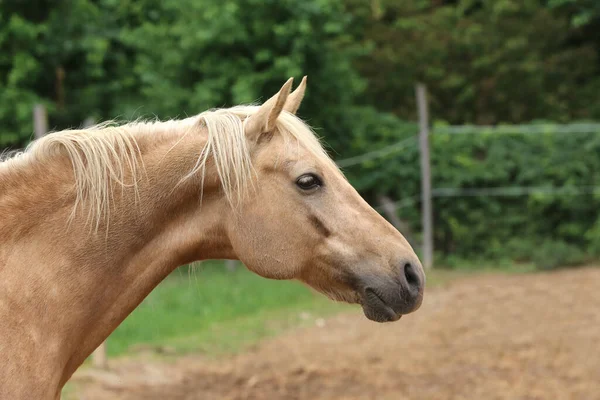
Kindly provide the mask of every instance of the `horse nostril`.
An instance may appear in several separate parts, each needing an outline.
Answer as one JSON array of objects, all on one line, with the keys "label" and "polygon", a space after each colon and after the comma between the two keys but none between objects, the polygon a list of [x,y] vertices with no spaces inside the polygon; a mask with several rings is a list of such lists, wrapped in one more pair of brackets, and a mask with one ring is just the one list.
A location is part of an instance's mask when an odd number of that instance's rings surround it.
[{"label": "horse nostril", "polygon": [[414,290],[419,291],[420,289],[421,282],[418,274],[414,267],[411,263],[406,263],[404,266],[404,272],[405,276],[408,286],[409,290]]}]

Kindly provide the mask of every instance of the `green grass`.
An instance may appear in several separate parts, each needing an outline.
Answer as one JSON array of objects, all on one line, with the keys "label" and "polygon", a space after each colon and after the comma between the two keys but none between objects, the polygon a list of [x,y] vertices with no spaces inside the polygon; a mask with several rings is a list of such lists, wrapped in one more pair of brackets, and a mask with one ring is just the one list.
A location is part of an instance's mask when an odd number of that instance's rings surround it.
[{"label": "green grass", "polygon": [[[158,348],[166,346],[176,352],[201,352],[212,355],[235,352],[266,337],[274,336],[289,328],[307,324],[314,324],[315,319],[344,311],[362,313],[359,306],[335,303],[297,282],[291,281],[275,281],[262,278],[250,272],[242,264],[234,271],[226,271],[220,262],[206,262],[194,269],[182,268],[176,271],[157,287],[133,313],[126,319],[108,339],[107,346],[109,357],[131,352],[140,344]],[[477,273],[499,273],[498,269],[470,270],[466,269],[456,270],[441,269],[428,272],[427,288],[432,288],[452,280]],[[529,272],[531,268],[504,268],[499,272]]]},{"label": "green grass", "polygon": [[182,268],[174,272],[153,291],[145,300],[117,329],[109,338],[107,344],[108,353],[113,356],[127,352],[133,345],[143,343],[159,346],[167,345],[181,351],[197,350],[209,353],[218,353],[238,350],[242,345],[279,332],[289,326],[296,325],[303,320],[299,314],[306,313],[325,315],[348,308],[349,306],[332,302],[297,282],[268,280],[251,273],[241,265],[234,271],[227,271],[218,262],[206,262],[192,270]]}]

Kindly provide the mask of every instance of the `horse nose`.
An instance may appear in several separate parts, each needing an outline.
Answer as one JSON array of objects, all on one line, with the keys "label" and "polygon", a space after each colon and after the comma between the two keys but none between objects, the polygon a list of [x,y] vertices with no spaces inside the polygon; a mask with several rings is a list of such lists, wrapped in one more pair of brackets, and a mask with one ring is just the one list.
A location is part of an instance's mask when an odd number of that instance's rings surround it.
[{"label": "horse nose", "polygon": [[422,302],[425,282],[425,276],[420,262],[413,260],[401,262],[400,280],[401,288],[401,299],[405,313],[414,311],[419,308]]},{"label": "horse nose", "polygon": [[415,267],[414,263],[410,262],[405,262],[403,269],[404,275],[404,279],[406,283],[406,287],[409,292],[414,293],[419,293],[422,289],[423,283],[423,279],[421,278],[422,272],[419,274],[416,270],[422,271],[421,266]]}]

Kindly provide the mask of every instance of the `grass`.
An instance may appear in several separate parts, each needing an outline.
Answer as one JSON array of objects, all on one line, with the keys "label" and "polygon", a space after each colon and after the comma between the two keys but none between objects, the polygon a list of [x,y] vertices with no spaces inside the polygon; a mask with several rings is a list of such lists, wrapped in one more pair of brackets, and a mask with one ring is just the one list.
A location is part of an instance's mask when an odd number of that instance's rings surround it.
[{"label": "grass", "polygon": [[[131,352],[141,345],[159,348],[167,346],[172,352],[201,352],[211,355],[235,352],[266,337],[273,336],[289,328],[312,323],[318,318],[345,311],[361,313],[360,306],[335,303],[297,282],[268,280],[251,273],[241,265],[234,271],[226,271],[220,262],[206,262],[194,269],[182,268],[176,271],[157,287],[133,313],[126,319],[108,339],[107,346],[109,357]],[[441,269],[428,272],[428,289],[474,273],[498,272],[498,269],[470,270],[447,270]],[[508,272],[530,272],[529,268],[516,267],[501,270]]]},{"label": "grass", "polygon": [[233,271],[226,271],[219,262],[206,262],[193,269],[182,268],[174,272],[153,291],[145,300],[117,329],[109,338],[107,344],[108,354],[113,356],[127,352],[134,345],[142,343],[158,346],[169,346],[178,351],[202,351],[210,354],[237,351],[242,345],[279,332],[289,326],[295,325],[302,320],[301,315],[316,313],[320,316],[347,309],[349,306],[332,302],[297,282],[268,280],[251,273],[241,265]]}]

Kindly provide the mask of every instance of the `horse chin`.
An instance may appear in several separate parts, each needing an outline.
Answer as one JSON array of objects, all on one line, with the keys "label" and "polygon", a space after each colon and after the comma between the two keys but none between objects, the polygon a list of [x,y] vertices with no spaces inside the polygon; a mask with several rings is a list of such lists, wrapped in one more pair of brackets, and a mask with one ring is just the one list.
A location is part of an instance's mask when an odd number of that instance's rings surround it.
[{"label": "horse chin", "polygon": [[398,314],[377,295],[373,292],[368,292],[363,298],[361,303],[364,314],[368,319],[380,323],[398,321],[402,316],[402,314]]},{"label": "horse chin", "polygon": [[346,291],[342,292],[324,292],[325,295],[332,300],[352,304],[361,304],[365,316],[370,320],[381,323],[388,322],[393,322],[399,320],[403,315],[397,313],[375,294],[362,296],[358,292],[350,291]]}]

